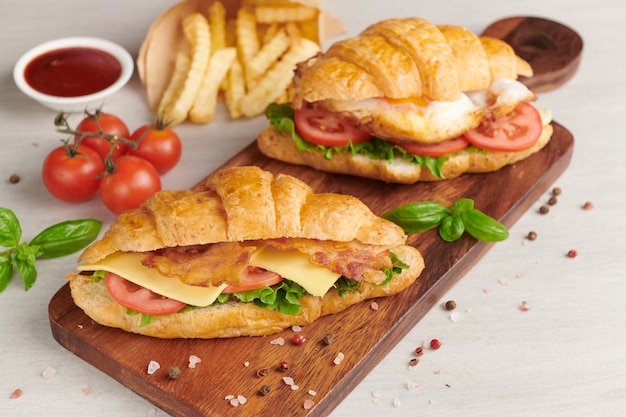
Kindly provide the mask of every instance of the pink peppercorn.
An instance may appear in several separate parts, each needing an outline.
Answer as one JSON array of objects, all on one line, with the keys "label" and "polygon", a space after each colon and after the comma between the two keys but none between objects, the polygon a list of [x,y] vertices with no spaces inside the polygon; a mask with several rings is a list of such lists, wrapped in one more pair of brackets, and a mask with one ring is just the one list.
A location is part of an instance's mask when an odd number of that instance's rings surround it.
[{"label": "pink peppercorn", "polygon": [[567,256],[571,258],[575,258],[578,254],[578,252],[574,249],[570,249],[567,254]]},{"label": "pink peppercorn", "polygon": [[437,339],[432,339],[430,342],[430,347],[433,349],[439,349],[441,346],[441,342]]}]

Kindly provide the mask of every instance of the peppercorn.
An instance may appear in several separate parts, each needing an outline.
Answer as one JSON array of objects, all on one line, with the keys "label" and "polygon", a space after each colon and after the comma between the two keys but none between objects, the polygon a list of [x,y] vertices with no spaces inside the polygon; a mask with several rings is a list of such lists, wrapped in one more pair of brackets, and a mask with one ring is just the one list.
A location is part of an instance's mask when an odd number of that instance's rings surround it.
[{"label": "peppercorn", "polygon": [[331,345],[334,341],[334,337],[333,335],[329,333],[330,334],[326,334],[323,339],[323,343],[326,345]]},{"label": "peppercorn", "polygon": [[537,233],[533,231],[530,231],[527,236],[527,239],[532,241],[536,240],[537,236]]},{"label": "peppercorn", "polygon": [[286,372],[289,368],[289,364],[285,361],[281,361],[279,364],[278,369],[282,372]]},{"label": "peppercorn", "polygon": [[268,385],[264,385],[260,387],[259,394],[264,396],[268,395],[270,391],[270,387]]},{"label": "peppercorn", "polygon": [[430,342],[430,347],[433,349],[439,349],[441,346],[441,342],[437,339],[432,339]]},{"label": "peppercorn", "polygon": [[295,345],[299,345],[303,344],[306,340],[306,338],[300,334],[299,333],[295,333],[293,337],[293,342]]},{"label": "peppercorn", "polygon": [[424,354],[424,350],[422,346],[418,346],[415,350],[414,352],[416,356],[422,356]]},{"label": "peppercorn", "polygon": [[445,309],[449,311],[454,310],[456,307],[456,302],[453,300],[448,300],[445,304]]},{"label": "peppercorn", "polygon": [[540,213],[543,214],[547,214],[549,211],[549,207],[546,205],[542,205],[539,210]]},{"label": "peppercorn", "polygon": [[268,374],[269,370],[268,368],[264,367],[259,369],[258,369],[256,373],[256,376],[260,378],[263,377],[264,377]]},{"label": "peppercorn", "polygon": [[557,202],[557,198],[554,196],[553,196],[549,198],[548,203],[550,205],[555,205]]},{"label": "peppercorn", "polygon": [[593,203],[589,201],[585,202],[582,208],[585,210],[589,210],[593,209]]},{"label": "peppercorn", "polygon": [[181,371],[179,367],[177,366],[173,366],[169,368],[168,375],[169,378],[174,380],[178,379],[181,375]]},{"label": "peppercorn", "polygon": [[413,367],[414,366],[415,366],[419,363],[419,359],[415,358],[413,358],[409,361],[409,365]]},{"label": "peppercorn", "polygon": [[562,191],[561,188],[557,187],[555,187],[554,189],[553,187],[552,193],[555,197],[556,196],[560,195]]},{"label": "peppercorn", "polygon": [[14,173],[11,176],[10,174],[9,181],[10,183],[15,184],[19,182],[20,180],[20,176],[18,174]]}]

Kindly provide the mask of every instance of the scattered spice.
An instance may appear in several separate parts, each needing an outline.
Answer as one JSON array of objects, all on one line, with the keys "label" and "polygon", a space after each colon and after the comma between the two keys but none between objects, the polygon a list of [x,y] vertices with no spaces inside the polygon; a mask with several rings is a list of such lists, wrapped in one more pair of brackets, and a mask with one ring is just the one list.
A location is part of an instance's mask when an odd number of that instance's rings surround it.
[{"label": "scattered spice", "polygon": [[547,214],[549,211],[549,207],[546,205],[542,205],[539,210],[540,213],[543,214]]},{"label": "scattered spice", "polygon": [[273,345],[277,345],[281,346],[284,345],[285,339],[281,337],[278,337],[270,341],[270,344]]},{"label": "scattered spice", "polygon": [[56,372],[57,372],[55,368],[48,366],[50,367],[46,367],[42,373],[43,378],[49,380],[53,378],[56,374]]},{"label": "scattered spice", "polygon": [[527,236],[527,239],[531,241],[532,241],[536,240],[537,236],[537,233],[533,231],[530,231]]},{"label": "scattered spice", "polygon": [[181,369],[177,366],[172,366],[171,368],[170,366],[168,373],[168,377],[173,380],[174,380],[178,379],[181,375]]},{"label": "scattered spice", "polygon": [[432,339],[429,345],[431,349],[435,349],[435,350],[440,348],[441,346],[441,342],[437,339]]},{"label": "scattered spice", "polygon": [[549,198],[548,203],[549,205],[553,205],[557,204],[557,198],[554,196],[553,196]]},{"label": "scattered spice", "polygon": [[409,366],[411,367],[415,367],[418,363],[419,365],[419,359],[417,358],[412,358],[409,362]]},{"label": "scattered spice", "polygon": [[525,312],[529,311],[531,309],[527,306],[527,302],[526,301],[522,301],[519,307],[518,307],[520,311]]},{"label": "scattered spice", "polygon": [[279,371],[284,372],[286,372],[289,368],[289,364],[285,361],[281,361],[278,366]]},{"label": "scattered spice", "polygon": [[592,210],[594,207],[593,203],[589,201],[588,201],[584,203],[582,207],[585,210]]},{"label": "scattered spice", "polygon": [[330,344],[334,343],[334,337],[332,334],[328,333],[329,334],[325,334],[325,335],[323,338],[323,343],[326,345],[332,345]]},{"label": "scattered spice", "polygon": [[308,399],[304,401],[303,406],[304,409],[307,410],[311,409],[315,404],[316,403],[312,400]]},{"label": "scattered spice", "polygon": [[86,387],[82,389],[82,391],[86,396],[90,396],[92,393],[92,389],[88,387]]},{"label": "scattered spice", "polygon": [[577,257],[578,253],[577,250],[573,249],[570,249],[567,254],[567,255],[569,258],[573,258]]},{"label": "scattered spice", "polygon": [[291,328],[293,332],[298,333],[296,332],[301,332],[302,328],[301,326],[297,325],[293,325]]},{"label": "scattered spice", "polygon": [[299,333],[295,333],[293,337],[293,342],[295,345],[299,345],[303,344],[306,340],[306,337]]},{"label": "scattered spice", "polygon": [[16,399],[20,398],[23,394],[23,392],[20,388],[16,388],[12,393],[10,397],[12,399]]},{"label": "scattered spice", "polygon": [[398,398],[394,398],[393,403],[392,403],[395,408],[401,407],[400,406],[400,400]]},{"label": "scattered spice", "polygon": [[374,311],[378,311],[379,310],[379,306],[377,302],[376,303],[375,301],[370,304],[370,309]]},{"label": "scattered spice", "polygon": [[236,407],[244,404],[247,402],[247,398],[245,396],[241,395],[233,396],[235,395],[228,395],[224,398],[229,402],[231,406]]},{"label": "scattered spice", "polygon": [[283,382],[290,387],[294,391],[299,389],[299,386],[297,385],[292,377],[283,377]]},{"label": "scattered spice", "polygon": [[414,352],[416,356],[422,356],[424,354],[424,350],[422,346],[418,346],[414,351]]},{"label": "scattered spice", "polygon": [[345,356],[342,352],[338,352],[338,353],[333,361],[333,362],[335,365],[339,365],[343,360]]},{"label": "scattered spice", "polygon": [[159,368],[160,370],[160,364],[157,362],[153,360],[149,362],[147,370],[147,374],[150,375],[154,374]]},{"label": "scattered spice", "polygon": [[562,191],[561,188],[557,187],[555,187],[554,189],[553,187],[552,193],[555,197],[556,196],[560,195]]},{"label": "scattered spice", "polygon": [[265,396],[269,394],[270,392],[270,387],[268,385],[264,385],[260,387],[259,394]]},{"label": "scattered spice", "polygon": [[269,370],[267,367],[262,367],[264,368],[259,368],[256,372],[256,376],[260,378],[264,377],[268,374]]},{"label": "scattered spice", "polygon": [[454,310],[455,309],[457,305],[455,301],[453,300],[448,300],[445,304],[445,309],[448,311]]},{"label": "scattered spice", "polygon": [[191,355],[190,354],[188,367],[191,369],[195,368],[197,364],[201,362],[201,360],[198,356],[194,355]]},{"label": "scattered spice", "polygon": [[317,394],[317,392],[313,390],[309,390],[307,393],[312,396],[316,396]]},{"label": "scattered spice", "polygon": [[14,173],[10,175],[9,180],[10,183],[15,184],[19,182],[21,178],[20,177],[18,174]]}]

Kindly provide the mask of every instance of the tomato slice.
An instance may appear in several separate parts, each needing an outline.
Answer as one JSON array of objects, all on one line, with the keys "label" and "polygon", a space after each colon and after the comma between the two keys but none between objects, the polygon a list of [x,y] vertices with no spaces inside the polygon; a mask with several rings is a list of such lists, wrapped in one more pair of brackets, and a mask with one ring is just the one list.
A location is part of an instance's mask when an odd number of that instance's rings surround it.
[{"label": "tomato slice", "polygon": [[123,306],[143,314],[156,315],[161,315],[174,313],[182,309],[186,304],[176,300],[159,295],[148,289],[131,282],[116,274],[110,272],[106,274],[105,284],[107,289],[112,298],[117,302]]},{"label": "tomato slice", "polygon": [[496,120],[484,122],[478,127],[466,133],[464,136],[470,143],[478,147],[493,151],[506,152],[514,152],[523,150],[531,147],[537,142],[541,134],[543,128],[540,114],[531,104],[525,103],[520,103],[512,113]]},{"label": "tomato slice", "polygon": [[344,146],[349,143],[356,144],[364,142],[370,139],[372,136],[349,124],[338,115],[328,112],[323,112],[308,108],[302,108],[294,110],[294,119],[296,131],[302,138],[309,142],[320,145],[332,147],[333,146]]},{"label": "tomato slice", "polygon": [[279,274],[260,268],[249,266],[242,274],[241,278],[242,286],[235,286],[229,285],[221,292],[228,293],[241,292],[260,288],[276,284],[282,281],[284,279]]},{"label": "tomato slice", "polygon": [[463,137],[461,136],[456,138],[447,140],[437,143],[430,144],[414,143],[396,143],[396,145],[401,147],[411,154],[426,156],[437,157],[452,154],[462,150],[469,146],[469,142]]}]

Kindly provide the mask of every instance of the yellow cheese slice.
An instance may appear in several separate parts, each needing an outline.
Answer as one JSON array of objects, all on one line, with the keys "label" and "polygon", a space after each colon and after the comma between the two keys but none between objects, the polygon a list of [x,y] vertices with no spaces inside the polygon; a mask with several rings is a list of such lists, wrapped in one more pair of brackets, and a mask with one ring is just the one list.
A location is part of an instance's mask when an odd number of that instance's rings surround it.
[{"label": "yellow cheese slice", "polygon": [[327,269],[313,264],[308,260],[307,256],[296,250],[279,250],[270,246],[265,246],[252,253],[250,263],[250,265],[266,269],[277,273],[285,278],[295,282],[307,290],[308,293],[315,296],[324,296],[327,292],[341,275],[333,272]]},{"label": "yellow cheese slice", "polygon": [[227,285],[226,283],[218,287],[208,287],[192,286],[182,283],[178,278],[169,278],[162,275],[155,269],[145,267],[141,262],[147,255],[139,253],[127,253],[117,252],[93,264],[84,264],[77,267],[78,271],[89,271],[102,270],[114,273],[136,284],[144,287],[156,293],[194,306],[203,307],[210,305],[216,300],[218,296]]}]

